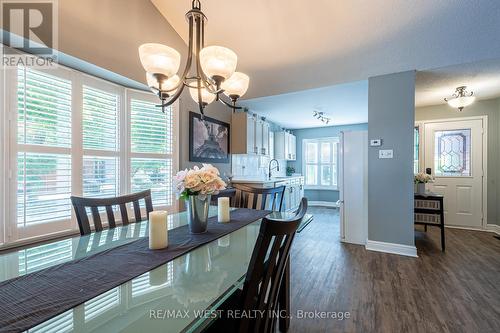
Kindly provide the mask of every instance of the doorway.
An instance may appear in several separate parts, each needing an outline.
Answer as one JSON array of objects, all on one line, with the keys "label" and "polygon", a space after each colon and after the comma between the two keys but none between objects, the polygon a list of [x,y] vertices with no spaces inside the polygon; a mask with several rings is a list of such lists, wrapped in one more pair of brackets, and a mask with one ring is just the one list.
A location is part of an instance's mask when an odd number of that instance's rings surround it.
[{"label": "doorway", "polygon": [[485,218],[486,206],[486,167],[487,163],[486,140],[487,116],[468,118],[459,118],[431,121],[418,122],[419,134],[420,157],[423,161],[419,164],[421,170],[432,174],[435,182],[428,184],[427,190],[444,195],[445,222],[447,226],[475,229],[483,229],[486,224]]}]

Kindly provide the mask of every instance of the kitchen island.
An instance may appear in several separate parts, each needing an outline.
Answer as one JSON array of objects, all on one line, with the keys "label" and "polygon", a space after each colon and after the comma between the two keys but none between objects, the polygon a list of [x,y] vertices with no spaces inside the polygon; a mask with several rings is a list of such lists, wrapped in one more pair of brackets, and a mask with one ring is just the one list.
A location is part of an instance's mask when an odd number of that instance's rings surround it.
[{"label": "kitchen island", "polygon": [[286,177],[273,177],[269,178],[249,177],[239,177],[231,180],[231,184],[239,184],[256,188],[273,188],[283,186],[285,186],[285,194],[284,194],[282,211],[291,211],[297,209],[304,194],[304,176],[288,176]]}]

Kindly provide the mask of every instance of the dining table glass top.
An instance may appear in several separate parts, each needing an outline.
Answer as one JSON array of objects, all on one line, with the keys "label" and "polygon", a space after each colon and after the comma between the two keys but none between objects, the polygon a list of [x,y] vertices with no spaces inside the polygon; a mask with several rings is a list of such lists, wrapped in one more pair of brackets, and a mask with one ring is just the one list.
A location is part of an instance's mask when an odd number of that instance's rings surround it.
[{"label": "dining table glass top", "polygon": [[[225,236],[201,246],[171,261],[110,290],[90,300],[52,318],[29,330],[29,332],[65,332],[69,331],[92,332],[195,332],[207,321],[224,299],[240,286],[247,269],[258,234],[261,220],[258,220]],[[0,282],[73,260],[83,258],[146,237],[148,220],[82,236],[47,243],[0,255]],[[187,217],[185,212],[168,215],[168,229],[173,229],[187,224]],[[288,219],[293,217],[293,213],[272,212],[270,217],[280,219]],[[217,207],[211,206],[209,216],[217,216]]]}]

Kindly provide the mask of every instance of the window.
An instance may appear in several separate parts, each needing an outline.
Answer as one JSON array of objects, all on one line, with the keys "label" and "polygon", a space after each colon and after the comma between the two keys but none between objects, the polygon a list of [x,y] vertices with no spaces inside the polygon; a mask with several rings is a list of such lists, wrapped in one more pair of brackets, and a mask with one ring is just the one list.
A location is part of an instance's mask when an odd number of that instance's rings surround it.
[{"label": "window", "polygon": [[470,157],[471,147],[471,129],[464,129],[462,130],[455,130],[435,131],[435,163],[434,167],[436,176],[471,176],[471,161]]},{"label": "window", "polygon": [[65,220],[69,219],[71,215],[70,197],[71,193],[71,144],[72,124],[71,120],[72,90],[71,81],[39,71],[35,71],[28,68],[19,67],[17,73],[17,224],[19,228],[28,227],[32,225]]},{"label": "window", "polygon": [[164,113],[158,112],[154,102],[136,99],[131,99],[130,103],[131,115],[131,137],[130,141],[131,147],[130,176],[132,192],[136,192],[147,189],[151,189],[153,205],[168,206],[172,205],[173,198],[172,187],[172,149],[173,145],[172,128],[172,109],[168,108]]},{"label": "window", "polygon": [[83,117],[82,121],[83,133],[83,147],[84,151],[82,175],[83,181],[83,195],[87,197],[106,197],[117,196],[119,193],[119,151],[120,147],[119,138],[119,95],[84,85],[83,88]]},{"label": "window", "polygon": [[307,187],[324,188],[336,188],[337,184],[337,152],[338,138],[324,138],[322,139],[312,139],[304,140],[303,147],[303,167],[305,175],[305,183]]},{"label": "window", "polygon": [[2,157],[6,160],[8,184],[0,184],[2,192],[9,193],[7,215],[5,219],[0,220],[0,230],[7,230],[0,243],[10,243],[22,239],[78,230],[72,211],[70,195],[81,195],[89,197],[106,197],[152,189],[154,209],[173,208],[172,175],[177,162],[175,142],[177,133],[173,125],[177,105],[166,109],[165,115],[157,106],[157,97],[148,92],[136,91],[60,66],[54,69],[38,69],[23,67],[2,71],[10,100],[5,109],[0,109],[0,118],[4,116],[15,125],[0,133],[2,143],[9,142]]}]

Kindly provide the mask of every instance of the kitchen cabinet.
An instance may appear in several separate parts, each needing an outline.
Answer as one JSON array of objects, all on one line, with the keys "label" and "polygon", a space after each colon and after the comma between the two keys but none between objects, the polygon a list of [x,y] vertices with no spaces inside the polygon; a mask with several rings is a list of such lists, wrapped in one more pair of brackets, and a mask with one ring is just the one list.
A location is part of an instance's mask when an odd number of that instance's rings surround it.
[{"label": "kitchen cabinet", "polygon": [[269,148],[269,123],[268,123],[254,115],[244,112],[237,112],[232,115],[231,128],[231,154],[249,154],[263,156],[269,156],[270,149]]},{"label": "kitchen cabinet", "polygon": [[274,132],[274,157],[278,159],[283,159],[288,161],[292,161],[296,160],[296,137],[292,134],[285,131],[280,132]]},{"label": "kitchen cabinet", "polygon": [[265,188],[273,188],[281,186],[285,186],[285,190],[283,198],[282,207],[282,211],[293,211],[299,208],[301,200],[304,196],[304,177],[300,176],[296,177],[287,177],[275,180],[255,180],[233,179],[231,183],[238,184],[242,184],[250,187]]},{"label": "kitchen cabinet", "polygon": [[270,126],[268,122],[262,121],[262,137],[261,154],[267,156],[271,156],[270,143]]}]

